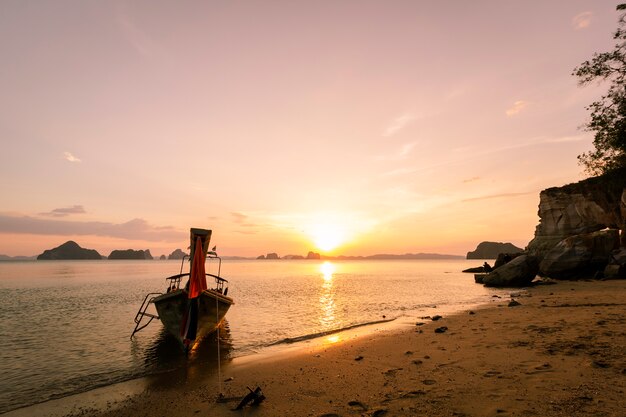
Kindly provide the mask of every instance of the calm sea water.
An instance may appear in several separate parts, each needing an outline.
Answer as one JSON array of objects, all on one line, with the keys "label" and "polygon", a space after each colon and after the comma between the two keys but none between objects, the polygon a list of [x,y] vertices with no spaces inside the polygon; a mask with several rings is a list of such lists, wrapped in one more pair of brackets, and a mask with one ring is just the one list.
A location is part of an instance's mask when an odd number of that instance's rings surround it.
[{"label": "calm sea water", "polygon": [[[147,293],[166,290],[165,277],[179,273],[180,261],[103,261],[0,262],[0,412],[138,377],[188,366],[190,359],[181,354],[178,344],[165,333],[157,320],[130,340],[136,312]],[[220,344],[223,357],[242,356],[290,339],[311,337],[316,334],[388,318],[412,319],[428,311],[454,311],[488,301],[496,292],[474,283],[472,274],[462,274],[461,270],[482,262],[461,260],[383,261],[224,261],[221,275],[230,280],[229,293],[236,302],[227,315],[226,329],[221,333]],[[211,336],[200,345],[193,360],[214,360],[217,347],[216,336]]]}]

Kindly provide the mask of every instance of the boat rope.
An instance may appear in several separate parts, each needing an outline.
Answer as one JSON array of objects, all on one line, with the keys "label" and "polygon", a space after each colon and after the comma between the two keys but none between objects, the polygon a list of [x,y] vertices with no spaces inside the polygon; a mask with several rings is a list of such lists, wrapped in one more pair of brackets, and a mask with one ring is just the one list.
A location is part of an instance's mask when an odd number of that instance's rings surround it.
[{"label": "boat rope", "polygon": [[218,381],[218,396],[223,396],[222,389],[221,366],[220,351],[220,333],[219,310],[219,304],[218,297],[215,297],[216,301],[216,312],[217,334],[217,363],[218,375],[217,373]]}]

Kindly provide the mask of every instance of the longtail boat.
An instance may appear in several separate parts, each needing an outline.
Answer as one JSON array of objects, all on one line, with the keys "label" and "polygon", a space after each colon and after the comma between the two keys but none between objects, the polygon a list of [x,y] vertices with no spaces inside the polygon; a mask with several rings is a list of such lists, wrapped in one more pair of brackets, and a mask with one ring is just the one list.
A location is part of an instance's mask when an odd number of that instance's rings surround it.
[{"label": "longtail boat", "polygon": [[[131,338],[155,319],[159,319],[170,334],[178,340],[186,351],[205,336],[215,331],[221,324],[230,306],[234,304],[233,299],[228,296],[228,281],[220,276],[221,270],[221,259],[214,250],[208,251],[212,230],[190,228],[190,255],[183,258],[181,265],[180,273],[166,278],[168,289],[164,292],[153,292],[147,294],[134,319],[136,326],[132,333]],[[217,262],[217,274],[210,274],[205,272],[205,262]],[[190,260],[189,272],[183,273],[184,264],[186,259]],[[212,279],[214,284],[212,288],[207,287],[207,278]],[[156,314],[147,311],[152,304],[156,310]],[[185,285],[181,286],[184,278],[188,278]]]}]

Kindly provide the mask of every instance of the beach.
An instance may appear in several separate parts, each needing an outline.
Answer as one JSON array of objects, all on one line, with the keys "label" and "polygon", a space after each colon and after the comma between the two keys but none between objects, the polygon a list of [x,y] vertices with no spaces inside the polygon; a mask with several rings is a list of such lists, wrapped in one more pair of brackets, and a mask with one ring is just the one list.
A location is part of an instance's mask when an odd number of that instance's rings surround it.
[{"label": "beach", "polygon": [[[122,386],[109,388],[91,405],[84,394],[63,399],[64,408],[54,401],[15,411],[7,415],[50,415],[62,412],[68,416],[190,416],[201,415],[224,416],[378,416],[413,415],[448,416],[623,416],[626,408],[626,280],[616,281],[560,281],[531,287],[512,293],[512,299],[494,296],[490,303],[479,308],[434,320],[436,308],[431,316],[415,317],[415,323],[397,328],[382,328],[359,337],[341,333],[322,338],[313,343],[300,343],[278,352],[247,356],[222,364],[220,380],[223,398],[216,402],[219,391],[217,375],[195,375],[191,369],[153,377],[125,393]],[[260,405],[233,412],[242,397],[257,386],[261,387],[266,398]]]}]

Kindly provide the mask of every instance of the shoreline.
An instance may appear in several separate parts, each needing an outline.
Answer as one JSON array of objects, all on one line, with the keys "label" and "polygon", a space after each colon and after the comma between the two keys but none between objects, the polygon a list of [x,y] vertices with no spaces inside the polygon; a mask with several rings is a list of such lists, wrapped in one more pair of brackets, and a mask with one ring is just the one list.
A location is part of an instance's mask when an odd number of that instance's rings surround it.
[{"label": "shoreline", "polygon": [[[493,303],[433,321],[418,318],[404,328],[379,328],[370,334],[358,336],[349,332],[330,335],[313,344],[309,341],[290,345],[279,354],[253,355],[235,359],[223,365],[220,381],[226,402],[216,402],[219,386],[216,375],[194,375],[194,369],[182,370],[165,381],[160,377],[150,378],[133,391],[130,382],[89,392],[97,401],[78,404],[58,415],[54,402],[78,400],[70,397],[8,412],[7,417],[31,415],[100,416],[206,415],[223,416],[238,415],[231,410],[248,391],[246,387],[261,387],[267,398],[259,407],[241,410],[244,415],[272,416],[287,415],[318,416],[381,415],[478,416],[621,416],[626,408],[626,316],[626,281],[560,281],[554,285],[540,285],[514,292],[520,305],[509,307],[509,298],[494,298]],[[439,334],[434,329],[447,327]]]},{"label": "shoreline", "polygon": [[[25,417],[35,415],[43,415],[54,417],[81,415],[101,412],[110,408],[114,405],[150,391],[157,387],[161,389],[171,388],[170,380],[179,378],[183,374],[190,369],[175,369],[109,384],[62,396],[0,413],[4,417]],[[418,318],[414,315],[402,315],[394,318],[383,318],[377,321],[353,325],[316,334],[294,337],[293,340],[283,339],[251,351],[246,350],[242,355],[222,359],[222,368],[240,367],[256,363],[290,358],[309,349],[328,345],[328,339],[332,340],[331,344],[348,340],[357,340],[376,336],[382,332],[396,332],[412,328]],[[494,295],[482,302],[465,302],[441,305],[426,305],[415,312],[424,315],[439,315],[460,314],[470,309],[480,308],[509,295],[511,289],[492,289]],[[201,379],[215,378],[216,364],[207,366],[206,361],[190,362],[190,368],[194,368],[194,373],[206,373]],[[205,382],[196,378],[192,381],[184,381],[188,384],[199,384]]]}]

